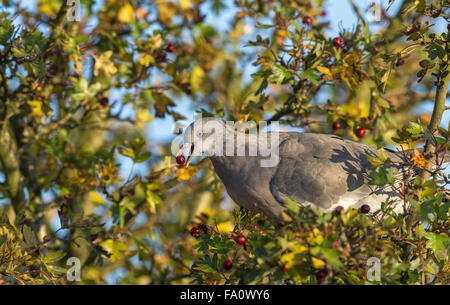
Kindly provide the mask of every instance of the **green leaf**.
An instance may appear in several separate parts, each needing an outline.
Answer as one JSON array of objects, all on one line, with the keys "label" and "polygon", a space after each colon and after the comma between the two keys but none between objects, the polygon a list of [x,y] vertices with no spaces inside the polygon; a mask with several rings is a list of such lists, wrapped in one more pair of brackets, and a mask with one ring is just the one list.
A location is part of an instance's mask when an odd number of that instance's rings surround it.
[{"label": "green leaf", "polygon": [[384,148],[380,148],[377,152],[378,152],[378,157],[374,157],[369,155],[366,156],[368,160],[371,164],[372,166],[377,167],[382,165],[388,163],[389,157],[385,149]]},{"label": "green leaf", "polygon": [[409,127],[405,130],[414,135],[420,134],[423,134],[424,132],[423,126],[419,123],[414,122],[410,122]]},{"label": "green leaf", "polygon": [[65,256],[66,256],[66,252],[65,254],[62,250],[57,250],[59,251],[52,252],[43,258],[42,261],[45,263],[52,263],[56,262],[60,260]]},{"label": "green leaf", "polygon": [[311,70],[306,70],[301,73],[300,76],[306,79],[316,85],[320,79],[320,76],[315,73],[315,70],[309,69]]},{"label": "green leaf", "polygon": [[35,234],[28,225],[24,225],[23,230],[24,240],[27,247],[32,247],[38,244],[39,243],[37,238]]},{"label": "green leaf", "polygon": [[438,251],[445,250],[448,245],[450,241],[449,237],[443,233],[440,234],[431,232],[427,232],[423,235],[428,239],[427,245],[426,243],[426,248],[431,249],[436,252]]},{"label": "green leaf", "polygon": [[299,213],[300,208],[298,203],[294,201],[289,198],[286,198],[287,203],[286,201],[285,207],[289,210],[292,211],[295,215]]}]

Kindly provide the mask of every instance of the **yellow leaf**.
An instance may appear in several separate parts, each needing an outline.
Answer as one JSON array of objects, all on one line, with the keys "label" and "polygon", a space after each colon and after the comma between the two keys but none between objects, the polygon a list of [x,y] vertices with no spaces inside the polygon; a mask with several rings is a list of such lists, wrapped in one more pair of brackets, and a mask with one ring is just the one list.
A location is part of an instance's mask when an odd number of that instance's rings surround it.
[{"label": "yellow leaf", "polygon": [[326,265],[324,261],[321,260],[314,257],[312,257],[312,259],[313,267],[317,269],[323,269],[325,266]]},{"label": "yellow leaf", "polygon": [[156,35],[149,37],[148,40],[150,42],[148,42],[151,49],[149,50],[153,51],[160,48],[162,44],[162,38],[160,34],[156,34]]},{"label": "yellow leaf", "polygon": [[82,72],[84,68],[80,61],[86,61],[86,59],[85,58],[74,53],[69,56],[69,59],[73,60],[75,68],[75,72],[79,74],[80,73]]},{"label": "yellow leaf", "polygon": [[196,91],[201,91],[202,85],[205,75],[205,73],[202,68],[198,65],[196,65],[193,69],[190,78],[190,83],[192,88]]},{"label": "yellow leaf", "polygon": [[414,149],[414,157],[412,157],[412,159],[414,163],[414,165],[420,168],[424,168],[425,166],[428,162],[422,154],[416,149]]},{"label": "yellow leaf", "polygon": [[127,23],[132,22],[135,20],[134,11],[133,7],[128,3],[125,4],[125,5],[120,8],[117,18],[118,18],[119,22],[123,23]]},{"label": "yellow leaf", "polygon": [[342,74],[341,75],[341,79],[346,83],[350,90],[352,90],[352,87],[347,77]]},{"label": "yellow leaf", "polygon": [[218,222],[217,227],[219,231],[219,232],[224,233],[228,233],[232,232],[234,228],[234,224],[229,221],[226,222],[219,223]]},{"label": "yellow leaf", "polygon": [[130,148],[122,148],[120,152],[121,155],[127,156],[133,159],[135,158],[134,150]]},{"label": "yellow leaf", "polygon": [[146,109],[139,111],[136,116],[136,123],[139,128],[143,128],[145,127],[145,123],[147,123],[153,120],[154,118],[155,117],[151,115],[147,109]]},{"label": "yellow leaf", "polygon": [[304,246],[300,244],[295,244],[291,246],[291,250],[293,251],[283,254],[280,258],[280,262],[283,264],[288,268],[290,268],[295,264],[296,260],[296,256],[302,253],[307,251],[309,249]]},{"label": "yellow leaf", "polygon": [[89,197],[90,196],[93,203],[102,204],[104,203],[104,201],[102,197],[101,198],[100,194],[95,191],[90,191],[89,193]]},{"label": "yellow leaf", "polygon": [[127,245],[122,242],[109,239],[100,243],[100,247],[101,246],[107,250],[110,255],[109,259],[112,263],[113,262],[121,258],[122,256],[122,252],[126,250],[127,250]]},{"label": "yellow leaf", "polygon": [[166,168],[170,167],[171,165],[171,156],[165,156],[164,161]]},{"label": "yellow leaf", "polygon": [[165,0],[159,0],[158,2],[157,0],[158,14],[158,19],[161,23],[165,24],[170,23],[177,10],[175,3],[169,2]]},{"label": "yellow leaf", "polygon": [[140,56],[138,60],[139,60],[140,64],[145,65],[143,66],[148,66],[149,64],[154,62],[154,58],[150,55],[148,54],[144,54]]},{"label": "yellow leaf", "polygon": [[178,172],[177,173],[177,179],[180,181],[186,181],[190,180],[191,176],[189,173],[188,169],[184,168],[180,168]]},{"label": "yellow leaf", "polygon": [[182,167],[176,172],[177,178],[180,181],[188,181],[193,176],[197,173],[197,169],[196,169],[193,167],[186,168]]},{"label": "yellow leaf", "polygon": [[186,10],[190,8],[191,6],[191,0],[180,0],[180,7],[184,10]]},{"label": "yellow leaf", "polygon": [[101,70],[108,79],[110,77],[117,72],[117,69],[114,64],[110,59],[111,55],[112,55],[112,51],[107,51],[103,53],[97,58],[96,57],[94,68],[94,76],[98,76]]},{"label": "yellow leaf", "polygon": [[27,102],[29,105],[31,109],[32,114],[33,116],[37,116],[42,117],[44,113],[43,114],[42,107],[42,102],[40,101],[32,100],[34,101],[29,101]]},{"label": "yellow leaf", "polygon": [[331,71],[327,68],[325,67],[319,66],[318,65],[317,70],[320,72],[327,75],[332,76],[332,75]]}]

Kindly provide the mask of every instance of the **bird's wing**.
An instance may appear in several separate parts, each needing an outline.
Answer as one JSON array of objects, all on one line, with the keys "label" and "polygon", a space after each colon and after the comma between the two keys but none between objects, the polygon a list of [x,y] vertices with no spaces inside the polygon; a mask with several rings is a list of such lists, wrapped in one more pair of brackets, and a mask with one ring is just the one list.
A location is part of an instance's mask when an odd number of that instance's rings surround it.
[{"label": "bird's wing", "polygon": [[[334,135],[289,133],[282,138],[279,151],[280,161],[278,167],[271,181],[271,191],[275,198],[280,202],[284,203],[287,197],[301,204],[314,204],[324,208],[328,208],[337,203],[342,199],[356,202],[376,191],[377,187],[368,185],[371,163],[367,160],[366,155],[377,156],[377,151],[375,147],[346,140]],[[396,161],[401,161],[397,155],[389,152],[390,157]]]}]

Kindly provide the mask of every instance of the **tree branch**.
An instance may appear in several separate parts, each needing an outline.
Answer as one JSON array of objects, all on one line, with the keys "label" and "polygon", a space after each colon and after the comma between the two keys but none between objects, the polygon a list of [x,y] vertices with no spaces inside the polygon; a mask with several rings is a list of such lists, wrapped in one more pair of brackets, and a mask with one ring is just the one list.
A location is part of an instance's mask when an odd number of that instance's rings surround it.
[{"label": "tree branch", "polygon": [[[428,127],[429,131],[433,136],[433,138],[437,136],[437,129],[440,124],[443,114],[445,110],[445,102],[448,90],[448,84],[450,77],[449,65],[444,62],[445,69],[439,73],[437,81],[437,86],[436,91],[435,102],[434,106],[431,120]],[[424,156],[429,160],[431,159],[436,151],[434,143],[427,142],[424,149]],[[428,164],[424,168],[421,174],[422,180],[427,180],[430,176],[430,171],[432,166],[432,162],[428,162]]]}]

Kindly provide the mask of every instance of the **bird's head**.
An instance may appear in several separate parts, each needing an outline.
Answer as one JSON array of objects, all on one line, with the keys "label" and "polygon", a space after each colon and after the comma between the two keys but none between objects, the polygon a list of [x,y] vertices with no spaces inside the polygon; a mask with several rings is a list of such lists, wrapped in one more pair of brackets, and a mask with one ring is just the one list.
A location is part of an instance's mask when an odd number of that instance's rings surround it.
[{"label": "bird's head", "polygon": [[177,156],[181,155],[185,150],[189,149],[190,153],[186,162],[186,169],[189,165],[189,164],[194,156],[200,156],[205,153],[208,156],[214,156],[223,155],[224,144],[223,145],[227,128],[223,120],[216,118],[201,118],[196,120],[185,129],[183,137],[183,142],[180,149],[177,154]]}]

